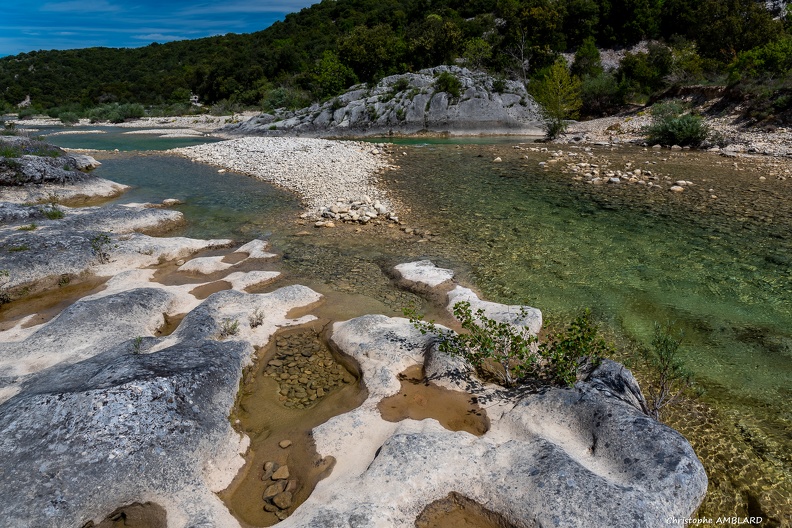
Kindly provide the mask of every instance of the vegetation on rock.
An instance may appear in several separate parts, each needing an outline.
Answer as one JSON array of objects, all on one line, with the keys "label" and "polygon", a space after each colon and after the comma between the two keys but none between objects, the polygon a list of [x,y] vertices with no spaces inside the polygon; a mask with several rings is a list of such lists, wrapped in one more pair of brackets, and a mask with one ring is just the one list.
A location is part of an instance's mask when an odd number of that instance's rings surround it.
[{"label": "vegetation on rock", "polygon": [[[427,322],[413,309],[405,309],[404,313],[422,334],[430,334],[437,338],[439,350],[444,353],[461,357],[471,364],[481,376],[495,378],[497,382],[507,387],[513,387],[529,378],[545,383],[571,387],[577,379],[578,368],[582,361],[597,362],[603,357],[612,354],[612,347],[601,338],[587,311],[573,321],[566,330],[551,333],[543,343],[526,328],[488,318],[481,308],[474,313],[469,302],[459,302],[454,305],[453,313],[465,332],[460,334],[438,326],[433,322]],[[527,314],[524,308],[519,315],[524,318]]]}]

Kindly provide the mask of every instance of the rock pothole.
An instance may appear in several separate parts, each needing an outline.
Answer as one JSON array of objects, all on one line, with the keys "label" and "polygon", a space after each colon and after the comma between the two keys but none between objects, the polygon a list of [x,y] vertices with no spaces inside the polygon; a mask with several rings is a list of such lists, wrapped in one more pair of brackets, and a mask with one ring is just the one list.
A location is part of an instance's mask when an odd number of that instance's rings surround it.
[{"label": "rock pothole", "polygon": [[420,365],[414,365],[398,375],[402,387],[399,392],[380,401],[378,407],[383,419],[392,422],[396,422],[406,419],[421,420],[429,418],[435,419],[445,428],[452,431],[465,431],[478,436],[485,434],[489,429],[490,423],[485,409],[480,407],[476,397],[465,392],[449,390],[434,384],[427,380]]},{"label": "rock pothole", "polygon": [[501,515],[487,509],[483,505],[456,492],[452,492],[443,498],[428,504],[417,518],[415,524],[415,528],[516,528],[516,526]]},{"label": "rock pothole", "polygon": [[94,524],[91,520],[81,528],[167,528],[167,517],[166,510],[157,504],[150,502],[144,503],[136,503],[121,507],[114,511],[98,524]]},{"label": "rock pothole", "polygon": [[330,350],[315,330],[304,330],[299,332],[284,334],[276,338],[276,344],[273,358],[269,360],[263,374],[274,378],[278,384],[278,400],[286,407],[301,409],[311,407],[336,388],[354,383],[357,378],[335,360]]}]

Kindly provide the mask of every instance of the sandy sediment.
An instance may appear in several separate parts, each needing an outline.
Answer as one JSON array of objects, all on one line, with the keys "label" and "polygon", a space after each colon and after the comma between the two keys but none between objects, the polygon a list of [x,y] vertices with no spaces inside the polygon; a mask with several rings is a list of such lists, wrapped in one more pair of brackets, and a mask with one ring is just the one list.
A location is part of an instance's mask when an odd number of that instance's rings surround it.
[{"label": "sandy sediment", "polygon": [[376,177],[376,173],[389,166],[390,161],[383,147],[370,143],[303,138],[282,138],[249,137],[215,143],[175,149],[168,152],[244,174],[281,186],[298,194],[309,211],[313,212],[336,203],[358,200],[364,201],[365,197],[377,200],[390,209],[393,202]]}]

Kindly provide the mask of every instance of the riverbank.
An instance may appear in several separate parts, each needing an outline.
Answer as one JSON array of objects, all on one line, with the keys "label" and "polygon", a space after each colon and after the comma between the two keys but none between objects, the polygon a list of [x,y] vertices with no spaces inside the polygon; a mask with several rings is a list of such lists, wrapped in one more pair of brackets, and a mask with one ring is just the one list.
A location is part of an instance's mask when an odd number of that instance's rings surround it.
[{"label": "riverbank", "polygon": [[167,152],[219,167],[221,171],[228,170],[251,176],[298,193],[306,209],[306,217],[316,218],[323,217],[338,220],[353,213],[352,208],[367,206],[357,216],[356,221],[384,218],[391,221],[395,216],[396,207],[394,199],[380,183],[377,175],[392,168],[393,150],[382,144],[302,138],[239,138],[238,139],[171,150]]},{"label": "riverbank", "polygon": [[[749,126],[739,112],[732,112],[725,115],[704,115],[704,121],[709,127],[711,131],[710,139],[702,145],[702,150],[709,150],[731,156],[743,154],[750,154],[777,157],[792,157],[792,128],[779,126],[766,127],[762,129]],[[565,133],[552,142],[558,144],[615,145],[624,144],[645,145],[646,139],[643,130],[651,124],[651,118],[649,107],[641,110],[619,115],[571,123]],[[698,109],[706,111],[706,106]]]}]

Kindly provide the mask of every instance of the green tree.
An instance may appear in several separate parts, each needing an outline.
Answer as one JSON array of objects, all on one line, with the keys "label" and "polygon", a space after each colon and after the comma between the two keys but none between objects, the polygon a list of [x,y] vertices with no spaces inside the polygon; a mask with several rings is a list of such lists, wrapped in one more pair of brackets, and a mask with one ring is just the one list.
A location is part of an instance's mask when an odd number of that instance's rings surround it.
[{"label": "green tree", "polygon": [[326,97],[335,95],[341,92],[348,87],[357,83],[357,78],[354,72],[351,68],[340,61],[336,53],[328,50],[324,52],[322,58],[317,62],[315,74],[318,94],[322,97]]},{"label": "green tree", "polygon": [[593,37],[588,37],[583,42],[576,52],[574,57],[574,61],[571,67],[571,73],[581,78],[585,76],[596,76],[603,72],[601,61],[600,54]]},{"label": "green tree", "polygon": [[338,44],[339,57],[345,64],[349,65],[360,80],[369,81],[378,76],[386,75],[394,72],[396,65],[402,61],[405,51],[405,45],[402,39],[388,25],[378,25],[372,28],[364,26],[358,26],[348,35],[340,40]]},{"label": "green tree", "polygon": [[412,31],[409,41],[409,48],[414,65],[421,67],[435,66],[450,63],[452,59],[458,55],[462,37],[462,33],[453,20],[446,19],[436,14],[430,14]]},{"label": "green tree", "polygon": [[463,56],[465,59],[468,66],[473,69],[480,69],[484,63],[491,59],[493,51],[492,50],[492,46],[485,40],[479,37],[477,37],[467,41],[464,49]]},{"label": "green tree", "polygon": [[541,106],[548,138],[554,138],[566,129],[565,120],[577,117],[582,104],[581,95],[581,84],[578,78],[570,74],[565,62],[561,57],[548,70],[544,77],[531,82],[528,87],[534,98]]}]

